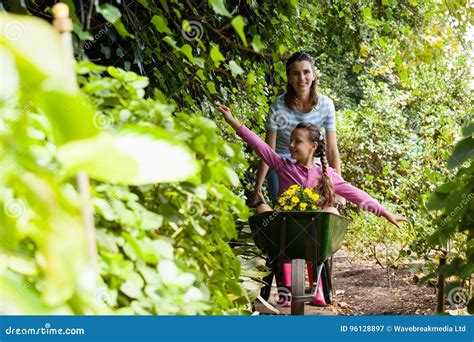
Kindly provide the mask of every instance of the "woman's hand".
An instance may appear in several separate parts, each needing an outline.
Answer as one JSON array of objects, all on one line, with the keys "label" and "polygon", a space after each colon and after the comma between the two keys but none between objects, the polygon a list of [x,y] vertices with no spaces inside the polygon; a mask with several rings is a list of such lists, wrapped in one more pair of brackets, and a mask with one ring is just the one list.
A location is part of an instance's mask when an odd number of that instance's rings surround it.
[{"label": "woman's hand", "polygon": [[226,122],[234,128],[234,130],[237,130],[241,125],[239,121],[234,118],[231,112],[230,108],[229,108],[226,106],[221,104],[217,104],[216,107],[223,115],[224,118]]},{"label": "woman's hand", "polygon": [[393,214],[387,211],[386,211],[384,215],[383,215],[387,220],[398,228],[400,228],[398,222],[409,222],[407,218],[403,216]]},{"label": "woman's hand", "polygon": [[339,209],[340,207],[344,207],[346,204],[346,200],[345,198],[338,195],[335,195],[335,204],[339,205]]}]

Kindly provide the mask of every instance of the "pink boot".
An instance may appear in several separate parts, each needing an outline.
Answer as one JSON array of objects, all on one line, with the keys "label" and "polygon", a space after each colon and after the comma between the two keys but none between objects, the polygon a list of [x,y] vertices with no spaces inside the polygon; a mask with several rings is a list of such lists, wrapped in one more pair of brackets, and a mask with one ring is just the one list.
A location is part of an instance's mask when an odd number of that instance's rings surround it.
[{"label": "pink boot", "polygon": [[313,299],[312,304],[316,306],[325,307],[329,305],[325,302],[323,291],[322,283],[321,278],[318,284],[318,289]]},{"label": "pink boot", "polygon": [[[328,306],[324,298],[324,296],[322,284],[322,280],[320,277],[318,284],[318,288],[312,302],[313,305],[317,306],[324,307]],[[314,288],[312,288],[314,280],[313,277],[313,264],[308,262],[307,266],[308,276],[310,284],[311,290],[312,292]]]},{"label": "pink boot", "polygon": [[[320,279],[318,285],[318,289],[313,299],[312,304],[316,306],[325,307],[329,305],[325,301],[323,291],[322,283],[322,279]],[[291,263],[282,263],[282,285],[287,287],[291,287]],[[313,265],[312,263],[307,263],[308,278],[310,283],[311,291],[313,291]],[[289,300],[285,297],[283,306],[291,306],[291,293]]]}]

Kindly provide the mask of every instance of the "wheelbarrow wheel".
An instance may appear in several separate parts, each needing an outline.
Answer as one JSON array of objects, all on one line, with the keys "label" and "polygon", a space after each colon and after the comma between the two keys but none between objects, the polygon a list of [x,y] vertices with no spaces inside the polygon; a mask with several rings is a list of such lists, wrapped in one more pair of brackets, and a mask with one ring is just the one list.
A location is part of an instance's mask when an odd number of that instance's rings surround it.
[{"label": "wheelbarrow wheel", "polygon": [[333,301],[332,277],[332,256],[331,258],[325,261],[323,269],[321,273],[321,279],[323,287],[323,293],[325,301],[327,304],[331,304]]}]

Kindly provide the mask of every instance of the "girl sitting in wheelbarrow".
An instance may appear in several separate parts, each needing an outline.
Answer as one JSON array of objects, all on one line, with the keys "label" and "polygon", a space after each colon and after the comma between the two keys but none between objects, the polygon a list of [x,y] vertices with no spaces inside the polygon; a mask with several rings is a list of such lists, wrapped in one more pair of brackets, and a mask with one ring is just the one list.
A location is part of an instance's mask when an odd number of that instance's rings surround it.
[{"label": "girl sitting in wheelbarrow", "polygon": [[[324,141],[320,140],[321,134],[317,126],[309,123],[300,123],[293,129],[290,139],[289,151],[294,162],[279,155],[254,133],[234,118],[229,108],[220,104],[216,107],[223,115],[225,120],[237,133],[277,174],[279,181],[278,195],[280,195],[287,189],[295,184],[307,188],[315,189],[323,199],[320,210],[327,211],[334,211],[332,207],[336,194],[345,198],[351,202],[373,213],[378,216],[382,216],[398,228],[398,222],[404,221],[408,222],[405,217],[393,214],[365,192],[347,182],[333,169],[327,166]],[[313,303],[317,305],[325,305],[322,293],[321,281]],[[257,207],[257,213],[274,210],[267,204],[262,202]],[[283,283],[288,283],[289,273],[284,271],[283,276]],[[314,157],[320,157],[322,166],[314,164]]]}]

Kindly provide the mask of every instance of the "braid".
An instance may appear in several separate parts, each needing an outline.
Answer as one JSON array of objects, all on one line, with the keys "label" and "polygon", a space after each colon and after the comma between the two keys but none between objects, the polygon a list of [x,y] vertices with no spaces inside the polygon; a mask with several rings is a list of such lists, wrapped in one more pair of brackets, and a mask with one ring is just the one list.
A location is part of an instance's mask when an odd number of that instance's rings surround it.
[{"label": "braid", "polygon": [[328,207],[333,205],[335,200],[335,196],[331,179],[328,173],[328,168],[329,168],[326,156],[326,148],[324,139],[321,139],[321,132],[318,126],[307,122],[303,122],[298,124],[294,129],[306,129],[308,132],[308,136],[311,141],[317,142],[318,146],[314,153],[314,157],[318,157],[321,159],[322,167],[322,175],[319,183],[316,188],[317,192],[324,198],[324,202],[322,204],[323,208]]},{"label": "braid", "polygon": [[323,198],[324,198],[324,202],[322,204],[323,208],[325,207],[329,207],[333,205],[335,200],[335,195],[333,189],[331,178],[329,177],[328,170],[328,164],[326,156],[326,150],[325,141],[321,140],[318,145],[315,155],[320,157],[322,165],[322,175],[320,181],[318,185],[318,191]]}]

